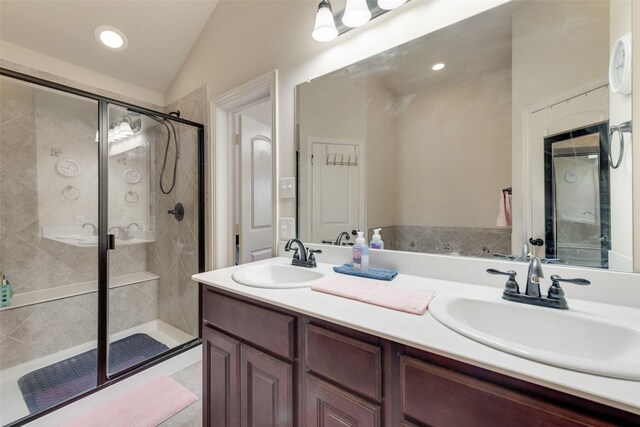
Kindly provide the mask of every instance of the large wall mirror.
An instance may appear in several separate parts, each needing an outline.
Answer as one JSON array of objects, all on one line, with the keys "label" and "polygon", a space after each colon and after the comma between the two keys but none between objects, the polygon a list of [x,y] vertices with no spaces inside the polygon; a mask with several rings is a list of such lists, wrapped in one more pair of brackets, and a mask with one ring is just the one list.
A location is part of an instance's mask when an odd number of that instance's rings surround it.
[{"label": "large wall mirror", "polygon": [[546,262],[633,272],[633,233],[630,57],[632,1],[558,1],[512,1],[296,87],[298,171],[298,237],[304,241],[345,245],[353,243],[352,230],[366,230],[370,240],[373,229],[381,228],[386,249],[475,257],[504,257],[518,261],[531,252]]}]

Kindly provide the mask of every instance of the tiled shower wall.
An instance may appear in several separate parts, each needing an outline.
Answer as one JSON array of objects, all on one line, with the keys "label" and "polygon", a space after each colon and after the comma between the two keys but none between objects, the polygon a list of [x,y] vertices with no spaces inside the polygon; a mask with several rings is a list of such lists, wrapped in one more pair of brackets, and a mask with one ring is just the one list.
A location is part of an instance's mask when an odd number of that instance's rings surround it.
[{"label": "tiled shower wall", "polygon": [[[5,369],[76,346],[97,340],[97,296],[95,291],[84,295],[0,311],[0,371]],[[158,282],[153,280],[133,285],[124,286],[110,290],[109,333],[113,334],[157,319]]]},{"label": "tiled shower wall", "polygon": [[[414,252],[479,257],[491,257],[493,253],[511,254],[511,228],[484,228],[462,227],[443,227],[394,225],[381,228],[381,232],[386,249]],[[373,229],[369,229],[369,241],[373,233]]]},{"label": "tiled shower wall", "polygon": [[[149,245],[149,269],[161,277],[159,287],[159,319],[164,321],[194,336],[198,335],[198,288],[190,276],[198,272],[198,230],[197,211],[198,207],[197,192],[198,175],[197,152],[197,129],[183,125],[176,125],[180,147],[175,189],[168,196],[161,192],[158,185],[166,141],[166,132],[162,126],[156,127],[155,162],[155,178],[151,186],[155,194],[156,208],[156,241]],[[181,117],[199,123],[206,123],[206,88],[202,87],[167,107],[166,112],[180,110]],[[178,202],[183,203],[186,217],[180,222],[167,213]],[[164,189],[168,189],[171,182],[172,170],[167,166]],[[173,143],[169,146],[168,165],[173,165],[175,151]]]}]

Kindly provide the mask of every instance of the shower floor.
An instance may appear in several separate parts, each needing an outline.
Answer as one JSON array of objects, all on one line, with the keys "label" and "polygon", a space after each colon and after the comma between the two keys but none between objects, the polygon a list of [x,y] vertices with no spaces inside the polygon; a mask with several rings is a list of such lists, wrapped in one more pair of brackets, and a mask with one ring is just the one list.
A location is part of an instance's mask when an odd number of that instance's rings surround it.
[{"label": "shower floor", "polygon": [[[4,425],[28,415],[29,411],[18,386],[18,379],[28,373],[85,352],[95,348],[96,342],[91,342],[43,357],[5,370],[0,373],[0,425]],[[115,341],[137,333],[144,333],[170,348],[175,347],[195,338],[160,320],[156,320],[112,335],[109,340]]]}]

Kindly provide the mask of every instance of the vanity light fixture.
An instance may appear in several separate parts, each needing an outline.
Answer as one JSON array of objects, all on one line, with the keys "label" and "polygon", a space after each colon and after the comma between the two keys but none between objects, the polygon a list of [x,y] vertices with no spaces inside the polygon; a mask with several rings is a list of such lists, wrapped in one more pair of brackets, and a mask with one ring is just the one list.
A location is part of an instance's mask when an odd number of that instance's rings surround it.
[{"label": "vanity light fixture", "polygon": [[380,9],[387,10],[391,10],[399,7],[406,3],[407,0],[378,0],[378,6]]},{"label": "vanity light fixture", "polygon": [[410,0],[346,0],[346,5],[344,10],[338,12],[334,15],[331,7],[330,0],[321,0],[318,5],[312,37],[317,41],[322,42],[332,41],[339,36],[353,29],[364,25],[371,20],[380,16],[407,3]]},{"label": "vanity light fixture", "polygon": [[312,36],[316,41],[323,42],[327,42],[335,39],[338,35],[338,31],[336,27],[334,18],[331,6],[329,0],[323,0],[319,3],[316,17],[315,24]]},{"label": "vanity light fixture", "polygon": [[443,63],[437,63],[432,66],[432,70],[437,71],[439,71],[445,68],[445,64]]},{"label": "vanity light fixture", "polygon": [[110,50],[117,51],[121,51],[126,49],[128,45],[128,41],[126,37],[122,31],[114,27],[108,26],[98,26],[94,32],[94,36],[97,42],[102,46]]},{"label": "vanity light fixture", "polygon": [[371,18],[371,12],[368,7],[366,0],[347,0],[342,22],[345,26],[353,28],[361,26],[367,23]]}]

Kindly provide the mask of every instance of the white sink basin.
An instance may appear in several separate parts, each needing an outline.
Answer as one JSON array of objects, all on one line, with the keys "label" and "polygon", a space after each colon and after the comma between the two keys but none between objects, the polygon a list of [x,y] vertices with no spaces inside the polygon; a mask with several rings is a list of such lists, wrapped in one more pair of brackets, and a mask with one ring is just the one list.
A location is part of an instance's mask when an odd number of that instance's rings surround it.
[{"label": "white sink basin", "polygon": [[251,264],[237,269],[232,275],[232,279],[236,282],[240,284],[253,287],[281,289],[288,288],[297,288],[310,287],[317,281],[325,277],[324,273],[318,271],[318,268],[312,268],[298,267],[280,262],[281,263]]},{"label": "white sink basin", "polygon": [[594,312],[582,310],[560,310],[531,306],[502,300],[498,294],[486,292],[488,294],[460,295],[445,295],[436,297],[429,306],[430,313],[439,321],[454,331],[479,342],[503,351],[548,364],[583,372],[604,376],[640,381],[640,323],[633,324]]}]

